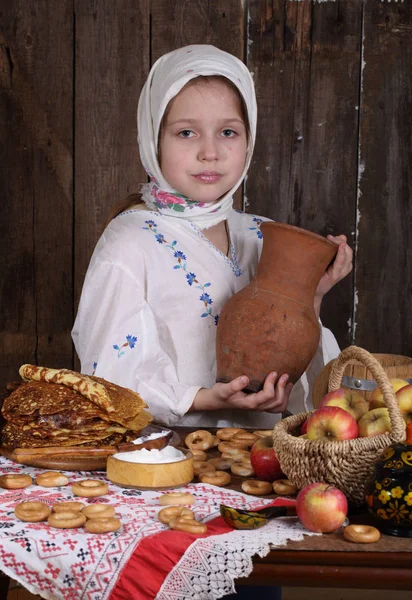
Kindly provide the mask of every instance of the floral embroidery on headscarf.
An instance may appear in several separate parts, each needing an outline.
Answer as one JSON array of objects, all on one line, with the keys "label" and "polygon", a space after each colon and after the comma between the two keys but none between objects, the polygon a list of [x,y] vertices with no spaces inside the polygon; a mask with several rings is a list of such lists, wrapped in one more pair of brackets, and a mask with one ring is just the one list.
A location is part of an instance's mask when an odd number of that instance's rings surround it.
[{"label": "floral embroidery on headscarf", "polygon": [[194,201],[181,194],[168,192],[159,188],[158,184],[153,177],[151,177],[150,192],[156,207],[162,209],[166,208],[171,209],[177,212],[183,212],[187,209],[191,209],[195,207],[199,207],[201,208],[207,206],[207,203]]}]

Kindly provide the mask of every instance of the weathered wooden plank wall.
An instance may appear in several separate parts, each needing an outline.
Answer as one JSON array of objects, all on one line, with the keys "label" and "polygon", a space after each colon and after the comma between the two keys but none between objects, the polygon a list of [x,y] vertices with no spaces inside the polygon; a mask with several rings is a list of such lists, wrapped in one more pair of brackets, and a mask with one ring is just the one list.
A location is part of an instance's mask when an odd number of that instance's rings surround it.
[{"label": "weathered wooden plank wall", "polygon": [[24,0],[9,0],[0,2],[0,194],[3,206],[0,229],[1,281],[1,306],[0,381],[18,379],[18,367],[25,362],[37,362],[41,364],[71,364],[73,352],[69,333],[73,318],[73,112],[72,93],[73,71],[73,8],[71,0],[28,2]]},{"label": "weathered wooden plank wall", "polygon": [[0,319],[0,384],[16,378],[18,366],[24,362],[70,367],[74,364],[70,331],[89,258],[111,205],[135,189],[145,176],[138,160],[135,117],[138,96],[151,64],[163,53],[189,43],[212,43],[246,61],[255,78],[259,110],[258,140],[253,164],[244,189],[245,209],[323,233],[345,232],[356,251],[356,270],[325,301],[322,318],[334,331],[342,347],[354,342],[370,350],[412,355],[412,311],[408,308],[412,282],[411,196],[412,186],[412,10],[411,3],[374,0],[79,0],[0,0],[0,189],[4,208],[0,225],[2,309]]},{"label": "weathered wooden plank wall", "polygon": [[[362,5],[358,2],[320,3],[253,0],[250,4],[250,13],[248,66],[254,74],[259,104],[258,144],[246,189],[249,210],[258,214],[267,214],[274,219],[309,229],[323,235],[345,233],[353,247],[355,226],[357,181],[360,59],[362,32]],[[343,347],[350,344],[353,294],[353,279],[350,275],[325,300],[322,315],[326,324],[330,325]]]},{"label": "weathered wooden plank wall", "polygon": [[357,295],[355,338],[367,348],[376,348],[383,352],[396,352],[412,356],[412,131],[412,2],[395,3],[369,2],[364,12],[363,77],[362,82],[359,151],[359,183],[356,285]]}]

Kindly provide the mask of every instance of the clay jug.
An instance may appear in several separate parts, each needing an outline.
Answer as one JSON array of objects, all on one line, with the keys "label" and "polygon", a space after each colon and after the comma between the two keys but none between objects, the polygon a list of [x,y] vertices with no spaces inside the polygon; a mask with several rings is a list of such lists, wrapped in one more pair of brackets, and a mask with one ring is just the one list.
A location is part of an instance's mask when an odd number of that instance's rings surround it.
[{"label": "clay jug", "polygon": [[249,377],[247,392],[261,391],[265,379],[271,371],[288,374],[291,382],[295,383],[305,371],[316,352],[320,338],[320,326],[314,310],[314,298],[318,283],[337,251],[337,245],[314,233],[289,225],[273,222],[265,222],[260,226],[263,237],[263,248],[256,275],[246,287],[235,295],[224,305],[219,318],[216,343],[217,361],[217,382],[228,382],[243,374]]}]

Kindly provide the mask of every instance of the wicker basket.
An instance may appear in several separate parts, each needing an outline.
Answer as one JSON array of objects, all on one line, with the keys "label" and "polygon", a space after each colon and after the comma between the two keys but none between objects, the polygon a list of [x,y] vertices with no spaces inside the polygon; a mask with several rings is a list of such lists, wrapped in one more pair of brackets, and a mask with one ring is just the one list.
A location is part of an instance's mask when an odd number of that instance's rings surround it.
[{"label": "wicker basket", "polygon": [[[407,356],[391,354],[372,354],[384,369],[388,378],[397,378],[401,379],[412,378],[412,358]],[[313,405],[316,409],[324,396],[328,391],[329,378],[332,366],[336,359],[332,359],[322,370],[314,382],[312,398]],[[350,377],[361,381],[374,379],[372,374],[364,364],[352,359],[346,366],[343,374]],[[361,389],[356,390],[369,402],[372,392]]]},{"label": "wicker basket", "polygon": [[372,473],[375,462],[384,448],[405,439],[405,423],[400,413],[395,396],[383,367],[368,351],[355,346],[344,349],[334,363],[330,372],[329,390],[341,388],[341,381],[346,366],[350,360],[356,359],[367,367],[382,390],[386,405],[388,409],[392,427],[391,433],[345,441],[312,441],[299,437],[300,427],[310,413],[301,413],[282,420],[275,425],[273,432],[273,444],[283,472],[299,489],[312,482],[324,482],[334,485],[343,491],[350,503],[360,506],[364,501],[364,490],[366,482]]}]

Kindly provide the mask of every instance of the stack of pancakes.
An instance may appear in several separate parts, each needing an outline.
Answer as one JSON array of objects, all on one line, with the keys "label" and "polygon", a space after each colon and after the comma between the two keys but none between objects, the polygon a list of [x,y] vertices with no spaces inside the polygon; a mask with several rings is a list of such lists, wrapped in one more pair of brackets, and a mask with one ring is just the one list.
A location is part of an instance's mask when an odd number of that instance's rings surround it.
[{"label": "stack of pancakes", "polygon": [[23,364],[19,372],[24,381],[4,400],[1,412],[6,422],[1,433],[1,444],[9,449],[22,448],[60,446],[69,446],[98,447],[117,444],[135,439],[140,431],[152,421],[152,416],[145,410],[146,404],[137,393],[109,382],[99,377],[87,376],[65,369],[57,370]]}]

